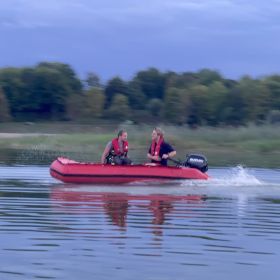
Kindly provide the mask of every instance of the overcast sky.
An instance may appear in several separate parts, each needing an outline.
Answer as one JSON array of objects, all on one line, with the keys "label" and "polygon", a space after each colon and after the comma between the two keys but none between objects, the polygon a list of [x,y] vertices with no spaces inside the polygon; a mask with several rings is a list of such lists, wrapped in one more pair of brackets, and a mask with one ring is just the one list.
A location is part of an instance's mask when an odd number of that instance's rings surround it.
[{"label": "overcast sky", "polygon": [[138,71],[151,67],[155,67],[163,71],[171,70],[176,72],[195,71],[204,68],[208,68],[217,70],[226,77],[236,79],[245,74],[253,76],[269,75],[275,73],[280,74],[280,0],[119,0],[0,0],[0,67],[13,66],[32,66],[41,61],[56,61],[70,64],[82,78],[89,71],[96,72],[102,79],[106,80],[117,75],[129,80]]}]

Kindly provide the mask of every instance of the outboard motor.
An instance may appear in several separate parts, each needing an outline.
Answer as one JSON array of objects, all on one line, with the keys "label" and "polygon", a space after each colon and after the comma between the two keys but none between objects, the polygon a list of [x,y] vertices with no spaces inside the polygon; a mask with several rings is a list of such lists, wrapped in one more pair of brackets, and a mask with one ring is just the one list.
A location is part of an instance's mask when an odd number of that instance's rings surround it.
[{"label": "outboard motor", "polygon": [[192,155],[187,155],[187,159],[185,163],[185,166],[188,167],[195,168],[199,170],[204,173],[208,170],[208,165],[207,158],[205,156],[197,154],[190,154]]}]

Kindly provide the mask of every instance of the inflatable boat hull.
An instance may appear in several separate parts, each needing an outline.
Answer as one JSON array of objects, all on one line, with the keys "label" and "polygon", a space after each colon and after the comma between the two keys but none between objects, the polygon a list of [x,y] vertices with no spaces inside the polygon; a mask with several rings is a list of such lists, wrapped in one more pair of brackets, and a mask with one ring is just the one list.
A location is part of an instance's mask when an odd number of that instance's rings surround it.
[{"label": "inflatable boat hull", "polygon": [[88,163],[78,162],[65,158],[59,157],[50,165],[50,173],[52,177],[66,183],[79,183],[102,184],[111,184],[128,183],[138,181],[172,180],[193,179],[208,180],[208,175],[194,168],[182,167],[171,167],[147,165],[128,165],[124,166],[112,165],[106,165],[94,163]]}]

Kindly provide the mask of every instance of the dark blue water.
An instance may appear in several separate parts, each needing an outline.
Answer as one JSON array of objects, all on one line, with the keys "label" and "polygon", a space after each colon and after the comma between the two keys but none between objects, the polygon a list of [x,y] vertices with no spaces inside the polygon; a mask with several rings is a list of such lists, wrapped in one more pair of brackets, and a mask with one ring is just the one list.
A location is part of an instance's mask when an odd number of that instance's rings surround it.
[{"label": "dark blue water", "polygon": [[155,184],[136,183],[124,186],[96,186],[63,184],[51,178],[48,171],[48,166],[16,165],[7,166],[3,163],[0,168],[0,279],[66,279],[70,280],[83,279],[142,279],[160,280],[169,279],[273,279],[277,276],[280,254],[280,171],[265,169],[228,168],[210,169],[209,174],[213,177],[208,181],[190,181]]}]

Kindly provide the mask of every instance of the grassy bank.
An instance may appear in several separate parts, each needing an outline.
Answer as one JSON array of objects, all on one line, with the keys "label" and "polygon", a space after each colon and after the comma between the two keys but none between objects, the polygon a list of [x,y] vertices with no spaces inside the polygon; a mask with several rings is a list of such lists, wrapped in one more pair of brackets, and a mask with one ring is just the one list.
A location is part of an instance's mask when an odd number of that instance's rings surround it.
[{"label": "grassy bank", "polygon": [[[14,123],[0,124],[0,141],[1,149],[25,150],[45,152],[53,152],[54,155],[68,155],[72,153],[79,155],[79,159],[98,161],[106,144],[116,133],[119,128],[126,128],[129,134],[130,148],[130,157],[136,162],[143,162],[150,142],[151,126],[143,125],[134,125],[103,122],[88,124],[67,123]],[[241,164],[247,166],[280,168],[280,131],[279,127],[273,126],[254,126],[235,128],[213,128],[205,127],[193,130],[186,127],[166,126],[162,126],[166,133],[166,138],[176,149],[178,154],[177,158],[183,160],[187,153],[201,153],[206,155],[211,166],[234,166]]]}]

